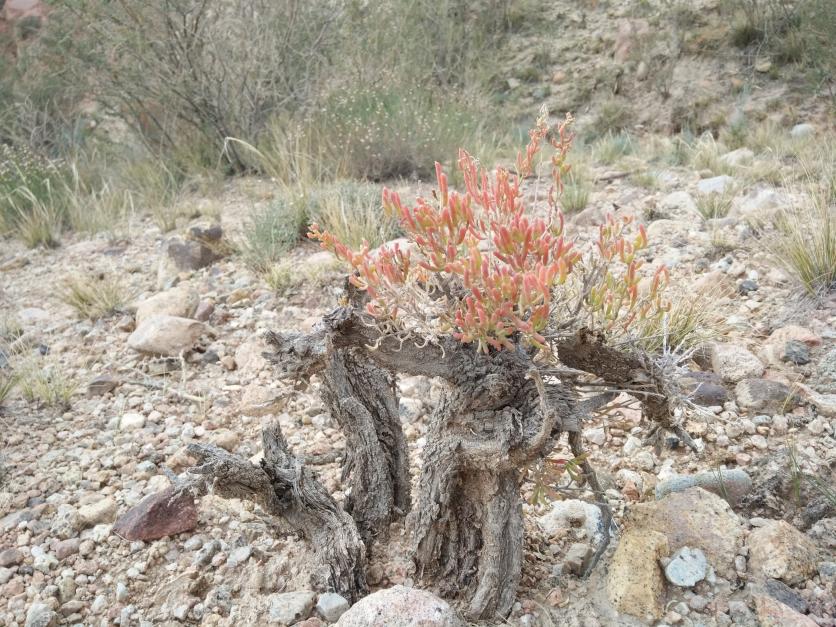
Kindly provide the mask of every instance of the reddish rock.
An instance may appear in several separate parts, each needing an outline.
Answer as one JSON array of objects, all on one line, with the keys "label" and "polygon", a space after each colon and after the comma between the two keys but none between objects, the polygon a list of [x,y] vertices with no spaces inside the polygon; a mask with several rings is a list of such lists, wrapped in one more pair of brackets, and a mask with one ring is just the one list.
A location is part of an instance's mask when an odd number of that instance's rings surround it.
[{"label": "reddish rock", "polygon": [[808,617],[797,612],[788,606],[780,602],[765,595],[756,595],[755,600],[756,610],[758,618],[762,627],[817,627],[817,623]]},{"label": "reddish rock", "polygon": [[197,511],[192,497],[187,494],[181,494],[172,499],[175,490],[171,486],[163,491],[147,497],[120,517],[113,526],[113,531],[120,536],[128,540],[139,540],[148,541],[180,533],[194,529],[197,524]]}]

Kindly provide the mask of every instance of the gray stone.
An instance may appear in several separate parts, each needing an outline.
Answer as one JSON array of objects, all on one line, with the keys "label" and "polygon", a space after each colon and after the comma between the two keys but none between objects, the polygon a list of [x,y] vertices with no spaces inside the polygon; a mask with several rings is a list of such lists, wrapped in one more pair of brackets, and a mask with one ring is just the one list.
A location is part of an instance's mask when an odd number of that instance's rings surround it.
[{"label": "gray stone", "polygon": [[700,194],[723,193],[734,183],[734,179],[727,175],[722,175],[701,180],[697,184],[697,190]]},{"label": "gray stone", "polygon": [[59,617],[49,606],[43,603],[33,603],[27,612],[26,616],[25,627],[53,627],[58,625]]},{"label": "gray stone", "polygon": [[268,614],[270,623],[277,623],[287,625],[292,625],[309,617],[316,601],[316,593],[311,591],[300,591],[294,592],[273,594],[268,597],[269,607]]},{"label": "gray stone", "polygon": [[698,582],[703,580],[706,576],[708,565],[705,555],[701,550],[683,546],[675,552],[665,567],[665,576],[669,582],[680,587],[693,587]]},{"label": "gray stone", "polygon": [[773,414],[781,414],[789,412],[799,404],[799,397],[788,386],[781,382],[766,379],[746,378],[738,383],[735,389],[735,396],[738,406],[742,409]]},{"label": "gray stone", "polygon": [[763,583],[763,590],[772,598],[782,603],[803,614],[807,612],[808,605],[806,600],[795,590],[778,580],[769,578]]},{"label": "gray stone", "polygon": [[336,623],[338,627],[465,627],[465,624],[449,604],[428,591],[398,586],[378,591],[362,599],[344,613]]},{"label": "gray stone", "polygon": [[584,543],[573,543],[567,552],[563,562],[565,567],[565,571],[577,575],[582,575],[588,559],[593,551],[591,545]]},{"label": "gray stone", "polygon": [[335,622],[350,608],[350,604],[345,598],[338,594],[331,592],[320,594],[315,608],[317,613],[324,619],[329,622]]},{"label": "gray stone", "polygon": [[18,548],[8,548],[0,551],[0,567],[9,567],[21,564],[24,560],[24,555]]},{"label": "gray stone", "polygon": [[119,429],[122,431],[133,431],[141,429],[145,426],[146,421],[146,417],[140,413],[130,412],[121,416],[119,422]]},{"label": "gray stone", "polygon": [[739,502],[752,488],[752,481],[749,475],[742,469],[719,469],[715,471],[708,471],[686,476],[676,476],[660,481],[657,485],[655,491],[656,498],[660,499],[673,492],[679,492],[694,487],[699,487],[724,498],[733,505]]},{"label": "gray stone", "polygon": [[679,380],[690,401],[702,407],[709,407],[722,406],[728,399],[728,393],[726,389],[722,384],[721,378],[715,373],[711,372],[690,371],[684,375]]},{"label": "gray stone", "polygon": [[784,346],[781,355],[781,360],[783,361],[792,363],[796,365],[803,365],[810,362],[810,351],[805,343],[795,340],[788,340]]}]

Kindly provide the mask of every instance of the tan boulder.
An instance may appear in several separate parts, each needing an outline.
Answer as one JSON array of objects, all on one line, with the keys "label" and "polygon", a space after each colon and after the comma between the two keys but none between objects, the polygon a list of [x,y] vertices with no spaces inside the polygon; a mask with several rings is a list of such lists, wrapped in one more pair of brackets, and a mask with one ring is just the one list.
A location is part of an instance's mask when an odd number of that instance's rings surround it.
[{"label": "tan boulder", "polygon": [[139,352],[152,355],[176,356],[185,351],[192,349],[206,329],[203,323],[180,317],[162,314],[152,316],[144,321],[128,338],[128,346]]},{"label": "tan boulder", "polygon": [[790,586],[800,584],[816,574],[817,550],[813,542],[804,534],[783,520],[773,521],[752,531],[748,537],[749,555],[749,571],[757,577],[765,577],[782,580]]},{"label": "tan boulder", "polygon": [[719,575],[731,581],[737,579],[734,560],[743,542],[744,531],[738,517],[724,499],[699,487],[695,487],[669,494],[661,500],[634,504],[627,512],[625,527],[642,532],[660,532],[667,538],[671,552],[686,546],[701,549],[710,564]]},{"label": "tan boulder", "polygon": [[664,612],[664,599],[665,585],[663,573],[659,564],[659,559],[668,556],[669,546],[666,536],[659,532],[641,529],[629,529],[622,535],[609,567],[607,579],[607,596],[618,612],[642,618],[660,619]]},{"label": "tan boulder", "polygon": [[166,315],[184,318],[192,318],[199,303],[199,297],[197,292],[185,286],[179,286],[174,288],[161,292],[137,304],[136,317],[136,325],[140,326],[144,321],[155,315]]},{"label": "tan boulder", "polygon": [[767,595],[759,594],[754,597],[756,613],[761,627],[817,627],[817,623],[811,619]]}]

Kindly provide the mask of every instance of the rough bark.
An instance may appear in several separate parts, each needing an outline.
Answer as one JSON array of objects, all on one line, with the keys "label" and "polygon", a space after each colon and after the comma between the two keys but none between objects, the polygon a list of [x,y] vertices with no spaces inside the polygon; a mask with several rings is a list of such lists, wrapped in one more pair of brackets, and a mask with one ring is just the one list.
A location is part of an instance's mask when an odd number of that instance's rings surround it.
[{"label": "rough bark", "polygon": [[264,457],[259,466],[215,446],[203,444],[193,444],[188,447],[189,452],[200,460],[200,465],[189,470],[194,478],[178,484],[178,491],[187,490],[198,496],[211,492],[225,498],[247,499],[257,503],[267,512],[283,519],[292,529],[310,542],[315,553],[317,564],[314,569],[312,584],[317,588],[336,592],[355,602],[369,591],[365,577],[366,558],[365,546],[353,520],[334,500],[313,474],[289,450],[278,423],[274,421],[264,427],[262,434]]},{"label": "rough bark", "polygon": [[425,448],[419,498],[413,519],[415,547],[414,558],[420,579],[431,585],[440,585],[442,594],[466,599],[468,616],[475,620],[507,615],[513,604],[522,569],[523,525],[520,492],[521,470],[528,462],[548,452],[562,427],[561,418],[571,415],[569,399],[552,394],[548,401],[539,392],[535,381],[529,377],[531,364],[526,355],[505,353],[484,359],[471,351],[471,365],[449,381],[433,417]]},{"label": "rough bark", "polygon": [[695,451],[700,449],[687,432],[675,421],[672,405],[678,395],[668,387],[672,384],[662,377],[644,360],[638,355],[629,353],[606,345],[603,338],[587,329],[581,329],[577,334],[559,341],[557,345],[558,356],[563,365],[595,375],[617,388],[626,389],[641,401],[645,415],[653,424],[651,435],[661,433],[660,428],[673,432],[687,445]]},{"label": "rough bark", "polygon": [[285,376],[306,379],[316,372],[322,377],[321,397],[330,414],[337,422],[346,438],[346,451],[343,463],[343,480],[349,487],[344,509],[352,515],[366,544],[370,546],[373,539],[386,529],[389,522],[404,515],[410,509],[410,483],[406,442],[401,427],[394,375],[373,363],[361,349],[336,347],[324,323],[321,328],[309,335],[268,333],[268,340],[277,351],[267,356],[278,365]]}]

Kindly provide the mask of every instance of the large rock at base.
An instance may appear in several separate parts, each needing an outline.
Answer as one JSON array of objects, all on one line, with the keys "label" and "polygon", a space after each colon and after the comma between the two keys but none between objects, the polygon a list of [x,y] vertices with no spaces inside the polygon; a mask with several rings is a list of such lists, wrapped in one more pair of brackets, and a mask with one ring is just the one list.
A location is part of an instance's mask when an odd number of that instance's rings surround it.
[{"label": "large rock at base", "polygon": [[669,546],[665,535],[657,532],[640,529],[630,529],[623,534],[610,564],[607,579],[607,596],[618,612],[630,614],[637,617],[659,619],[665,613],[663,604],[665,586],[663,574],[658,562],[660,558],[668,556]]},{"label": "large rock at base", "polygon": [[749,570],[754,576],[778,579],[790,585],[800,584],[815,574],[818,555],[815,545],[809,538],[786,522],[782,521],[773,521],[751,532],[748,539],[749,553]]},{"label": "large rock at base", "polygon": [[144,321],[128,338],[128,344],[131,348],[140,352],[152,355],[175,356],[194,347],[198,340],[205,330],[204,324],[194,320],[168,315],[156,315]]},{"label": "large rock at base", "polygon": [[696,203],[691,195],[685,191],[674,191],[662,198],[659,202],[657,208],[658,213],[668,218],[676,220],[683,220],[694,219],[699,215]]},{"label": "large rock at base", "polygon": [[766,595],[755,595],[754,599],[757,617],[760,623],[760,627],[818,627],[816,622],[804,615],[799,613],[788,606]]},{"label": "large rock at base", "polygon": [[752,489],[752,479],[743,469],[722,469],[715,471],[707,471],[691,475],[674,476],[656,483],[655,495],[658,500],[671,493],[682,491],[694,487],[699,487],[724,498],[731,504],[735,504],[741,501]]},{"label": "large rock at base", "polygon": [[735,396],[738,406],[742,409],[773,415],[788,413],[799,404],[799,397],[783,382],[766,379],[744,379],[738,383],[735,389]]},{"label": "large rock at base", "polygon": [[429,592],[413,588],[398,586],[378,591],[362,599],[340,617],[336,624],[339,627],[465,627],[465,624],[449,604]]},{"label": "large rock at base", "polygon": [[734,560],[743,542],[743,528],[737,516],[724,499],[698,487],[694,487],[683,491],[671,493],[661,500],[633,505],[628,511],[625,522],[625,527],[642,532],[654,531],[664,534],[668,541],[670,550],[674,551],[685,546],[701,549],[716,572],[730,581],[736,580]]},{"label": "large rock at base", "polygon": [[199,297],[197,292],[184,286],[178,286],[155,295],[137,304],[136,318],[136,325],[140,326],[143,322],[155,315],[161,314],[184,318],[192,318],[199,303]]},{"label": "large rock at base", "polygon": [[713,371],[728,383],[736,383],[744,379],[760,377],[764,372],[765,368],[758,358],[744,347],[733,344],[726,344],[714,343],[710,351],[710,359]]},{"label": "large rock at base", "polygon": [[173,486],[161,492],[148,496],[117,519],[113,527],[113,532],[126,539],[132,541],[137,540],[148,541],[189,531],[196,527],[198,519],[198,514],[192,497],[186,493],[182,493],[176,496]]},{"label": "large rock at base", "polygon": [[223,257],[227,248],[223,240],[223,231],[219,225],[207,227],[192,227],[186,237],[174,236],[170,238],[164,243],[159,261],[157,282],[159,287],[164,287],[172,282],[179,272],[191,272],[208,266]]}]

